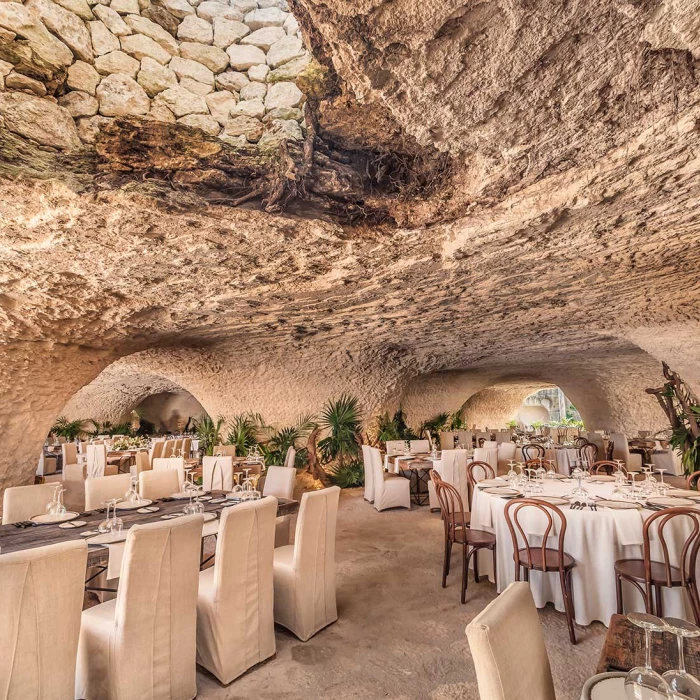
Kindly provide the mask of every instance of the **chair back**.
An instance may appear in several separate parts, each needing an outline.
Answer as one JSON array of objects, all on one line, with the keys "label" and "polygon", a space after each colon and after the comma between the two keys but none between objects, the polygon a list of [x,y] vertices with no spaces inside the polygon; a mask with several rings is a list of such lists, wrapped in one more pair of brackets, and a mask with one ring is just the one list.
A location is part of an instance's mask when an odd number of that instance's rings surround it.
[{"label": "chair back", "polygon": [[[672,562],[667,541],[667,528],[671,522],[669,537],[671,542],[678,540],[679,524],[679,519],[686,519],[690,526],[690,530],[686,536],[676,564],[681,569],[683,584],[694,583],[696,579],[696,568],[698,553],[700,546],[700,511],[694,507],[682,506],[664,509],[653,514],[644,522],[643,533],[643,555],[646,581],[651,580],[651,539],[655,540],[655,561],[662,564],[666,581],[665,586],[672,586]],[[677,550],[674,544],[673,551]],[[654,535],[650,534],[653,529]]]},{"label": "chair back", "polygon": [[495,478],[495,471],[489,463],[482,461],[472,461],[467,466],[467,474],[469,482],[472,487],[475,487],[478,481],[485,479],[491,479]]},{"label": "chair back", "polygon": [[626,436],[620,433],[611,433],[611,439],[614,443],[612,459],[621,459],[626,466],[627,466],[630,458],[629,445]]},{"label": "chair back", "polygon": [[174,441],[173,450],[173,454],[176,456],[181,457],[185,457],[182,453],[183,440],[184,439],[180,438]]},{"label": "chair back", "polygon": [[53,497],[56,483],[9,487],[5,490],[3,498],[2,525],[4,525],[26,520],[32,517],[46,512],[46,507]]},{"label": "chair back", "polygon": [[484,440],[483,444],[483,448],[488,449],[497,449],[499,444],[497,440]]},{"label": "chair back", "polygon": [[430,445],[430,441],[425,439],[418,440],[410,440],[410,449],[411,453],[416,454],[425,453],[429,453],[431,448]]},{"label": "chair back", "polygon": [[506,462],[515,460],[517,446],[512,442],[501,442],[498,446],[498,458],[499,462]]},{"label": "chair back", "polygon": [[115,697],[164,697],[166,687],[168,697],[194,697],[196,693],[196,611],[203,518],[200,514],[144,525],[133,525],[128,532],[115,607],[114,628],[111,636],[110,651],[112,658],[111,679]]},{"label": "chair back", "polygon": [[95,510],[104,506],[105,501],[115,498],[122,498],[129,489],[131,481],[131,474],[117,474],[117,475],[89,478],[85,479],[85,510],[90,511]]},{"label": "chair back", "polygon": [[541,625],[529,585],[525,582],[513,582],[467,625],[466,632],[476,672],[480,698],[484,700],[521,700],[524,696],[523,689],[527,688],[526,695],[537,700],[556,700],[551,670]]},{"label": "chair back", "polygon": [[454,537],[455,530],[461,528],[466,529],[466,521],[464,507],[464,503],[459,493],[455,487],[441,479],[439,475],[433,469],[430,475],[434,485],[446,531],[450,537]]},{"label": "chair back", "polygon": [[498,467],[498,448],[484,448],[480,447],[475,449],[473,457],[474,461],[485,462],[489,464],[495,472]]},{"label": "chair back", "polygon": [[287,451],[285,457],[284,463],[284,467],[290,468],[294,468],[295,466],[296,455],[296,451],[294,447],[290,446]]},{"label": "chair back", "polygon": [[579,448],[586,444],[588,442],[587,438],[580,436],[579,436],[574,439],[574,443],[575,447]]},{"label": "chair back", "polygon": [[175,456],[174,449],[175,441],[171,439],[166,439],[163,444],[161,458],[166,459]]},{"label": "chair back", "polygon": [[687,477],[686,482],[686,488],[690,490],[698,490],[698,481],[700,478],[700,471],[695,471]]},{"label": "chair back", "polygon": [[84,582],[87,559],[87,543],[79,539],[5,554],[0,557],[0,654],[0,698],[32,698],[46,700],[62,700],[75,697],[75,671],[84,592]]},{"label": "chair back", "polygon": [[370,451],[370,446],[363,444],[362,446],[362,452],[364,471],[364,499],[370,502],[374,501],[374,473],[372,463],[372,459]]},{"label": "chair back", "polygon": [[598,452],[597,446],[586,441],[578,447],[577,451],[579,459],[585,466],[591,468],[597,460]]},{"label": "chair back", "polygon": [[166,440],[158,439],[153,444],[149,452],[149,459],[152,463],[153,459],[162,458],[163,452],[165,445]]},{"label": "chair back", "polygon": [[151,470],[151,465],[147,451],[143,450],[135,453],[135,463],[131,470],[131,475],[138,475],[141,471]]},{"label": "chair back", "polygon": [[235,457],[236,455],[236,445],[220,445],[215,446],[214,450],[214,454],[217,455]]},{"label": "chair back", "polygon": [[471,450],[473,447],[473,435],[472,431],[458,430],[457,433],[457,439],[458,445],[462,445],[464,449]]},{"label": "chair back", "polygon": [[62,481],[67,482],[84,482],[86,475],[86,464],[72,464],[70,465],[64,465],[62,472]]},{"label": "chair back", "polygon": [[403,454],[404,450],[404,441],[400,440],[395,440],[393,441],[386,441],[386,455],[390,456],[398,454]]},{"label": "chair back", "polygon": [[166,497],[178,492],[180,488],[179,478],[176,470],[149,470],[139,473],[139,491],[141,498],[153,500]]},{"label": "chair back", "polygon": [[456,488],[464,502],[469,503],[470,497],[470,489],[468,473],[467,456],[467,451],[463,449],[461,450],[446,450],[442,452],[439,466],[435,467],[433,471],[437,470],[440,479]]},{"label": "chair back", "polygon": [[447,450],[451,450],[455,448],[455,441],[456,433],[452,431],[440,431],[438,436],[439,438],[439,446],[441,451]]},{"label": "chair back", "polygon": [[186,460],[190,458],[191,453],[192,439],[188,437],[183,439],[182,443],[181,452],[182,450],[182,455]]},{"label": "chair back", "polygon": [[[544,567],[547,560],[546,553],[549,537],[558,535],[558,541],[557,545],[559,570],[563,572],[564,560],[564,546],[567,522],[563,512],[556,506],[534,498],[530,499],[512,499],[507,503],[504,511],[506,522],[511,535],[515,562],[517,567],[519,549],[525,551],[525,565],[529,569],[533,568],[533,563],[540,559]],[[521,521],[527,516],[530,526],[535,524],[539,527],[537,532],[527,532]],[[532,537],[541,538],[541,544],[535,546],[530,543]]]},{"label": "chair back", "polygon": [[180,457],[172,457],[166,458],[154,459],[152,467],[154,471],[169,470],[174,470],[177,474],[180,487],[184,482],[185,477],[184,468],[184,459]]},{"label": "chair back", "polygon": [[107,457],[107,447],[103,444],[101,445],[88,445],[87,450],[87,466],[86,473],[87,477],[94,478],[105,476],[105,472]]},{"label": "chair back", "polygon": [[288,499],[292,500],[296,476],[296,469],[292,467],[269,466],[267,470],[263,491],[263,496],[273,496],[277,498]]},{"label": "chair back", "polygon": [[62,459],[62,463],[64,466],[68,464],[74,464],[78,462],[77,449],[77,445],[73,442],[66,442],[61,445]]},{"label": "chair back", "polygon": [[[594,463],[590,471],[594,474],[604,473],[610,475],[617,471],[618,467],[617,463],[610,460],[601,460]],[[628,472],[624,464],[621,466],[621,470],[627,477]]]},{"label": "chair back", "polygon": [[525,462],[538,458],[544,458],[546,453],[545,448],[541,445],[534,443],[530,443],[522,446],[522,451],[523,457]]},{"label": "chair back", "polygon": [[47,457],[43,451],[40,454],[36,474],[38,476],[44,476],[56,473],[56,463],[57,461],[55,457]]},{"label": "chair back", "polygon": [[233,473],[233,458],[229,456],[211,457],[213,456],[206,456],[202,458],[202,483],[203,487],[206,491],[217,490],[222,490],[228,492],[232,491],[234,484]]},{"label": "chair back", "polygon": [[537,458],[535,459],[529,460],[524,463],[526,470],[536,470],[542,468],[549,470],[550,468],[554,471],[556,471],[556,465],[553,461],[545,459]]}]

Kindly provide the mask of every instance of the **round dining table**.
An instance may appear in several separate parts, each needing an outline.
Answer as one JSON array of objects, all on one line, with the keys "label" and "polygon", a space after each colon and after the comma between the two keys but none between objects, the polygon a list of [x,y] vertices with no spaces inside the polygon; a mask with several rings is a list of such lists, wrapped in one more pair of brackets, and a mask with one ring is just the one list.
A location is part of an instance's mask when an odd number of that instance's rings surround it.
[{"label": "round dining table", "polygon": [[[574,510],[568,505],[558,506],[566,518],[565,552],[573,557],[576,563],[572,575],[575,621],[585,626],[596,620],[606,624],[617,610],[616,593],[615,561],[624,558],[642,558],[643,522],[655,511],[645,508],[616,511],[600,505],[596,509]],[[471,527],[495,533],[497,540],[497,588],[500,593],[515,579],[514,547],[504,512],[509,499],[495,492],[487,492],[484,485],[477,485],[472,500]],[[557,610],[564,612],[563,598],[558,574],[532,571],[530,575],[530,586],[538,609],[552,602]],[[689,602],[683,589],[663,588],[663,616],[693,619]],[[679,518],[664,529],[672,564],[676,565],[685,540],[692,530],[688,518]],[[520,518],[531,545],[541,544],[545,519],[541,513],[529,508]],[[571,479],[544,479],[544,496],[568,497],[576,483]],[[644,611],[643,599],[632,585],[623,581],[624,612]],[[606,499],[612,496],[614,483],[591,481],[584,484],[590,498]],[[479,559],[479,570],[482,575],[488,572],[490,579],[494,580],[490,554]],[[652,527],[651,536],[651,559],[661,560],[660,544]],[[556,548],[559,534],[555,529],[547,545]]]}]

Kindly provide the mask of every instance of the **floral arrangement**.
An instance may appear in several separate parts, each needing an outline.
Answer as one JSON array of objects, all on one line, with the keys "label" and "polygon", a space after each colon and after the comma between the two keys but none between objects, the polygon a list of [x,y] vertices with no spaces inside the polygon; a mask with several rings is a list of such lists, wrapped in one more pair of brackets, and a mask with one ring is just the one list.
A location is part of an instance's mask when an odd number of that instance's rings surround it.
[{"label": "floral arrangement", "polygon": [[114,440],[112,444],[112,450],[119,451],[126,450],[143,449],[148,447],[148,438],[141,436],[136,436],[134,437],[121,437]]}]

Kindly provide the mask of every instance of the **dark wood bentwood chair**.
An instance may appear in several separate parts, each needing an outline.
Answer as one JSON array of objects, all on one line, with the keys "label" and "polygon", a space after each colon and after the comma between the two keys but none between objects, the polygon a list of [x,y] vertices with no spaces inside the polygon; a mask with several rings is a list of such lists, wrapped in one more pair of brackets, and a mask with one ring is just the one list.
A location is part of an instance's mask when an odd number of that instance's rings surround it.
[{"label": "dark wood bentwood chair", "polygon": [[686,482],[686,488],[690,490],[698,490],[698,481],[700,478],[700,471],[695,471],[687,477]]},{"label": "dark wood bentwood chair", "polygon": [[480,461],[473,461],[467,464],[467,475],[469,487],[469,496],[470,506],[473,499],[473,493],[477,483],[484,479],[491,479],[495,478],[495,472],[492,466],[486,462]]},{"label": "dark wood bentwood chair", "polygon": [[474,573],[475,581],[479,583],[478,562],[478,552],[482,549],[492,550],[494,574],[494,581],[496,581],[496,537],[491,533],[470,528],[464,516],[464,509],[461,497],[458,491],[450,484],[441,480],[433,469],[431,475],[440,506],[444,523],[445,543],[442,585],[445,589],[450,569],[451,553],[453,544],[461,545],[463,554],[462,573],[461,604],[465,604],[468,581],[468,572],[469,562],[474,554]]},{"label": "dark wood bentwood chair", "polygon": [[587,439],[584,437],[579,436],[574,439],[574,444],[576,448],[579,448],[583,446],[588,443]]},{"label": "dark wood bentwood chair", "polygon": [[[529,582],[529,572],[533,570],[545,573],[558,573],[560,580],[571,644],[577,644],[574,628],[574,611],[571,572],[575,565],[575,560],[564,551],[564,546],[567,523],[563,512],[554,505],[535,499],[515,499],[508,502],[505,508],[505,518],[512,537],[515,567],[515,580],[520,582],[521,570],[524,571],[525,580]],[[535,546],[531,545],[520,520],[522,512],[528,509],[540,510],[547,524],[542,533],[542,544]],[[554,534],[555,518],[558,522],[558,542],[557,549],[546,547],[549,536]]]},{"label": "dark wood bentwood chair", "polygon": [[545,456],[545,448],[541,445],[533,443],[530,443],[522,447],[522,452],[525,462],[535,459],[544,458]]},{"label": "dark wood bentwood chair", "polygon": [[[613,475],[618,469],[618,465],[616,462],[609,460],[602,460],[594,463],[591,469],[591,473],[596,474],[603,473],[609,475]],[[628,472],[624,464],[620,465],[620,470],[628,477]]]},{"label": "dark wood bentwood chair", "polygon": [[585,466],[592,467],[597,460],[598,452],[597,446],[592,443],[586,442],[577,448],[578,457],[580,462],[582,462]]},{"label": "dark wood bentwood chair", "polygon": [[[623,614],[622,583],[623,579],[634,585],[641,594],[644,601],[647,613],[663,618],[662,595],[662,588],[684,587],[688,594],[696,624],[700,624],[700,605],[696,577],[696,566],[700,542],[700,511],[692,507],[675,507],[658,511],[645,520],[643,531],[643,559],[623,559],[615,562],[617,604],[617,612]],[[692,529],[681,550],[677,566],[671,565],[664,531],[669,522],[686,517],[690,519]],[[656,524],[656,534],[655,539],[661,551],[662,561],[651,560],[650,542],[650,529]]]},{"label": "dark wood bentwood chair", "polygon": [[534,458],[536,459],[529,460],[525,462],[525,470],[535,470],[541,467],[548,470],[551,468],[556,472],[556,464],[551,460],[544,459],[540,458]]}]

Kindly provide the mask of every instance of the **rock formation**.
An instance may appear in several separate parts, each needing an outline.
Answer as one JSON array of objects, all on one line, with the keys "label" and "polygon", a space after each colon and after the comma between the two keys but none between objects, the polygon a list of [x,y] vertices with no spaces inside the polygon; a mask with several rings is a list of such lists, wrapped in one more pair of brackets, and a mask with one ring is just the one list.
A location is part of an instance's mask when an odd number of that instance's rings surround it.
[{"label": "rock formation", "polygon": [[323,0],[191,0],[32,0],[0,3],[0,384],[1,486],[31,481],[39,447],[57,414],[115,420],[153,393],[187,391],[212,415],[252,409],[281,424],[346,390],[358,394],[368,414],[403,403],[412,421],[465,405],[470,415],[501,417],[534,386],[559,385],[592,428],[659,429],[666,419],[645,388],[661,384],[661,359],[669,362],[697,393],[700,388],[697,249],[700,178],[697,1],[509,1]]}]

